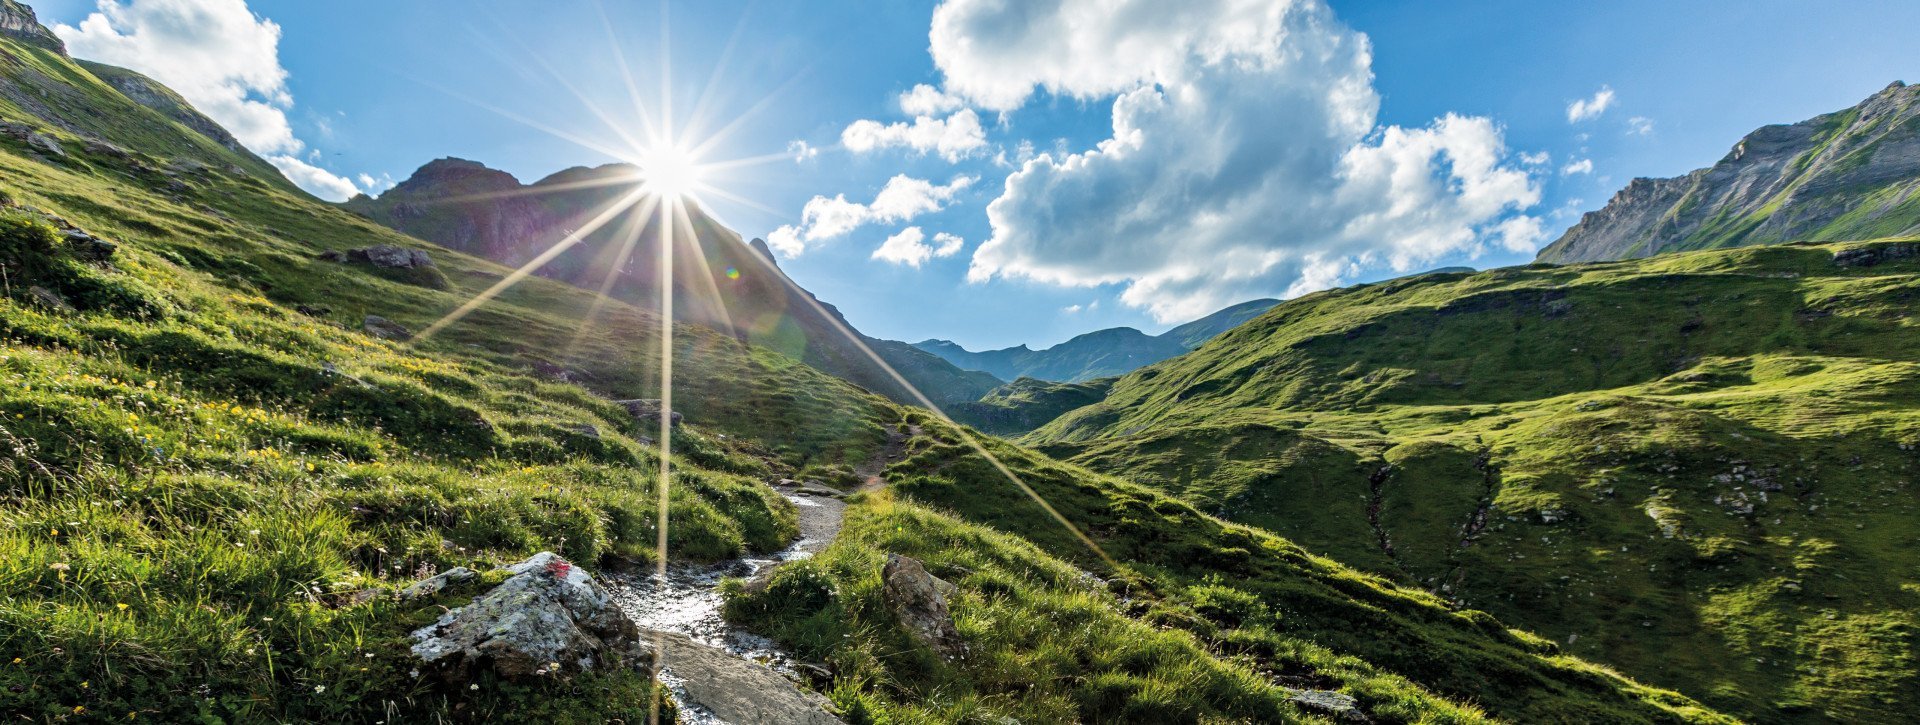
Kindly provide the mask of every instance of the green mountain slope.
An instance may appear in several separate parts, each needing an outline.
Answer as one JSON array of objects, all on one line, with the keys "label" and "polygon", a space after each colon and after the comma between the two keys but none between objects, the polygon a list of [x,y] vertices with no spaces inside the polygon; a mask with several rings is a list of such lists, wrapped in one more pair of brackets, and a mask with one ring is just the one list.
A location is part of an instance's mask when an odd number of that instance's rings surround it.
[{"label": "green mountain slope", "polygon": [[[525,265],[589,223],[641,183],[638,168],[624,164],[568,169],[525,186],[507,173],[461,159],[437,159],[377,199],[361,195],[344,204],[347,209],[415,237],[512,266]],[[675,311],[677,319],[727,331],[742,340],[784,352],[812,366],[899,401],[912,404],[915,398],[844,337],[840,330],[852,328],[835,308],[820,301],[785,277],[762,240],[747,241],[693,206],[685,229],[680,230]],[[539,268],[538,274],[594,291],[605,287],[610,296],[644,306],[657,304],[659,228],[656,214],[631,225],[625,216],[589,235]],[[972,401],[1001,383],[989,374],[961,370],[932,355],[906,345],[862,337],[865,343],[938,405]],[[686,244],[689,231],[698,244]]]},{"label": "green mountain slope", "polygon": [[1055,455],[1181,495],[1218,516],[1266,527],[1322,554],[1440,592],[1550,637],[1569,650],[1763,722],[1898,721],[1915,717],[1916,651],[1916,474],[1920,474],[1920,350],[1913,300],[1920,291],[1920,241],[1894,240],[1674,254],[1643,261],[1431,275],[1314,294],[1284,304],[1193,353],[1122,377],[1101,403],[1074,411],[1023,439]]},{"label": "green mountain slope", "polygon": [[917,348],[938,356],[964,370],[982,371],[1009,381],[1025,377],[1048,381],[1078,383],[1118,375],[1185,353],[1215,336],[1252,318],[1276,304],[1278,300],[1254,300],[1224,309],[1156,336],[1151,336],[1132,328],[1112,328],[1086,333],[1047,349],[1033,350],[1024,345],[997,350],[978,352],[969,351],[951,341],[932,339],[912,344]]},{"label": "green mountain slope", "polygon": [[[406,237],[245,170],[176,164],[190,154],[229,153],[167,115],[115,100],[128,111],[95,142],[38,117],[0,114],[74,153],[49,156],[35,139],[0,138],[0,283],[0,701],[0,711],[30,720],[281,721],[643,721],[654,685],[641,670],[536,680],[451,682],[415,673],[406,633],[476,593],[468,589],[403,603],[391,593],[434,569],[496,564],[550,548],[601,572],[655,560],[656,428],[612,401],[657,391],[658,320],[641,307],[599,301],[576,286],[531,277],[430,337],[402,343],[367,334],[369,314],[421,331],[510,273],[501,265]],[[826,687],[852,720],[879,708],[919,722],[1018,712],[1037,723],[1132,715],[1166,721],[1325,721],[1294,700],[1294,689],[1340,691],[1381,722],[1473,722],[1485,719],[1727,722],[1688,699],[1616,676],[1479,614],[1310,556],[1270,534],[1211,520],[1183,503],[995,441],[993,449],[1106,546],[1115,563],[1096,562],[983,461],[956,443],[961,432],[732,335],[684,324],[675,329],[673,389],[687,422],[674,433],[668,556],[701,561],[772,550],[796,535],[794,508],[765,483],[781,477],[847,478],[901,432],[911,456],[887,473],[908,501],[866,498],[835,553],[776,578],[777,591],[805,595],[741,603],[800,650],[833,650],[837,670]],[[954,663],[899,644],[906,635],[876,610],[873,582],[882,550],[923,555],[961,582],[954,612],[975,655]],[[113,98],[116,88],[46,48],[0,39],[0,56],[70,79],[77,97]],[[380,244],[431,253],[443,285],[322,256]],[[1074,565],[1121,583],[1089,591]],[[805,574],[826,566],[832,589]],[[181,141],[147,150],[143,138]]]},{"label": "green mountain slope", "polygon": [[1716,165],[1671,179],[1635,179],[1600,211],[1592,212],[1538,254],[1539,261],[1563,263],[1644,257],[1665,252],[1810,240],[1825,241],[1876,238],[1920,232],[1920,124],[1920,88],[1896,82],[1854,107],[1793,124],[1762,127],[1745,137]]}]

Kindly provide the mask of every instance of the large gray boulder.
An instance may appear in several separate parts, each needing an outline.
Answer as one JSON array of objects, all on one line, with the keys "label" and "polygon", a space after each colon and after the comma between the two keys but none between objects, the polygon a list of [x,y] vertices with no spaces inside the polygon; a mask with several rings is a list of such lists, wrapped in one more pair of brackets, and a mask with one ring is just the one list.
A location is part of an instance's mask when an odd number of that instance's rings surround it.
[{"label": "large gray boulder", "polygon": [[643,642],[635,624],[589,574],[550,552],[543,552],[509,568],[513,576],[469,604],[448,612],[433,624],[413,632],[413,653],[427,666],[456,681],[471,677],[477,670],[488,669],[507,679],[563,675],[615,667],[652,667],[653,651]]},{"label": "large gray boulder", "polygon": [[722,650],[699,643],[682,633],[648,632],[646,638],[658,641],[664,651],[662,681],[674,689],[682,705],[705,711],[718,720],[729,723],[779,723],[785,725],[838,725],[844,722],[829,712],[830,702],[820,694],[798,688],[789,680],[763,665],[734,656]]},{"label": "large gray boulder", "polygon": [[956,589],[953,585],[930,574],[918,559],[890,553],[883,569],[883,595],[896,615],[912,637],[949,660],[966,656],[967,649],[954,624],[947,602]]},{"label": "large gray boulder", "polygon": [[321,258],[328,261],[365,263],[376,267],[396,269],[416,269],[436,266],[427,251],[383,244],[362,248],[343,251],[331,251],[320,254]]},{"label": "large gray boulder", "polygon": [[396,341],[404,341],[410,339],[412,334],[408,328],[378,315],[367,315],[363,321],[363,330],[368,334],[380,339]]}]

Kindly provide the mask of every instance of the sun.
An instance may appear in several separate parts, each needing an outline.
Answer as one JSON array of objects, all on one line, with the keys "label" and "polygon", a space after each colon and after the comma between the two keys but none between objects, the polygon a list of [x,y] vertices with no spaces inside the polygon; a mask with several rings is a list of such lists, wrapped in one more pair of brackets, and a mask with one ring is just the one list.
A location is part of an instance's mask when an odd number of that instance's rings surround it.
[{"label": "sun", "polygon": [[703,169],[690,151],[675,144],[659,144],[641,154],[637,161],[642,179],[649,190],[662,196],[675,199],[683,199],[695,193],[703,184]]}]

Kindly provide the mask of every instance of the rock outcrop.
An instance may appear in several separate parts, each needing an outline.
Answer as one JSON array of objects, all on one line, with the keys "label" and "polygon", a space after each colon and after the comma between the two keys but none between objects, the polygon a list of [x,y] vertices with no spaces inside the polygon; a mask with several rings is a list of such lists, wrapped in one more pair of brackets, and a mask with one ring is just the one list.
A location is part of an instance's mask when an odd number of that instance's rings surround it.
[{"label": "rock outcrop", "polygon": [[[632,399],[613,401],[624,407],[636,420],[658,426],[661,416],[661,401],[657,399]],[[670,425],[677,426],[683,421],[683,415],[676,410],[669,413]]]},{"label": "rock outcrop", "polygon": [[383,244],[369,247],[342,251],[337,250],[321,253],[320,258],[327,261],[369,264],[376,267],[395,269],[414,269],[436,267],[428,251]]},{"label": "rock outcrop", "polygon": [[736,657],[722,650],[698,643],[682,633],[646,632],[644,639],[660,643],[665,671],[661,680],[678,691],[683,703],[708,712],[717,719],[729,723],[776,723],[798,725],[837,725],[843,721],[828,712],[829,701],[820,694],[798,688],[786,678],[765,666]]},{"label": "rock outcrop", "polygon": [[1854,107],[1793,124],[1767,126],[1750,133],[1714,166],[1671,179],[1634,179],[1601,210],[1590,213],[1539,254],[1539,262],[1565,263],[1647,257],[1661,252],[1791,242],[1874,238],[1920,232],[1920,87],[1896,82]]},{"label": "rock outcrop", "polygon": [[62,54],[66,53],[65,43],[38,21],[34,11],[29,7],[15,0],[0,0],[0,33],[17,40]]},{"label": "rock outcrop", "polygon": [[402,325],[377,315],[367,315],[363,321],[362,328],[368,334],[381,339],[396,341],[402,341],[410,339],[412,335],[411,331]]},{"label": "rock outcrop", "polygon": [[616,667],[651,667],[654,653],[644,644],[639,630],[593,577],[551,552],[543,552],[509,568],[512,576],[468,605],[447,612],[436,622],[413,632],[412,652],[425,666],[455,681],[464,681],[483,668],[508,679],[564,675]]},{"label": "rock outcrop", "polygon": [[903,626],[913,638],[948,659],[963,658],[968,650],[954,624],[947,602],[955,586],[930,574],[918,559],[890,553],[882,571],[884,596]]}]

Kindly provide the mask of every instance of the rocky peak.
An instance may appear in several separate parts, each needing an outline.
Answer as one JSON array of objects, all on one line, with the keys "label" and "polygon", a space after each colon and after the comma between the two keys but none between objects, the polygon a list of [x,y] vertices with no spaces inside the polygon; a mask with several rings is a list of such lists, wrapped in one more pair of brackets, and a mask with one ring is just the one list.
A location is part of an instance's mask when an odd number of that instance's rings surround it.
[{"label": "rocky peak", "polygon": [[64,44],[51,30],[39,23],[33,10],[26,5],[12,0],[0,0],[0,34],[40,47],[60,53],[64,55],[66,51]]},{"label": "rocky peak", "polygon": [[509,173],[491,168],[479,162],[447,156],[430,162],[417,169],[412,176],[389,190],[386,194],[401,197],[436,197],[487,191],[506,191],[520,188],[520,182]]},{"label": "rocky peak", "polygon": [[1920,231],[1920,102],[1920,89],[1896,80],[1855,106],[1794,123],[1765,125],[1744,136],[1713,166],[1667,179],[1635,178],[1601,210],[1589,213],[1539,255],[1540,261],[1562,263],[1642,257],[1669,251],[1780,243],[1806,239],[1874,238]]}]

